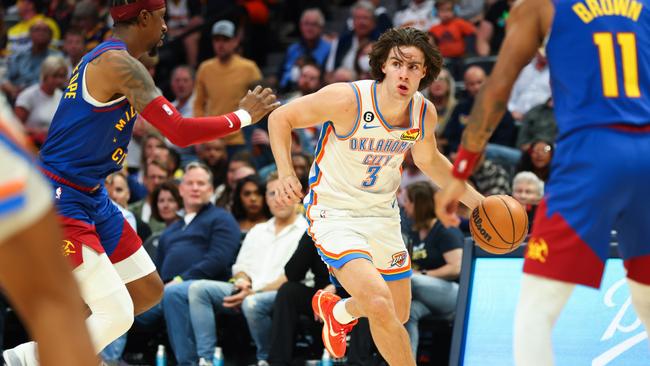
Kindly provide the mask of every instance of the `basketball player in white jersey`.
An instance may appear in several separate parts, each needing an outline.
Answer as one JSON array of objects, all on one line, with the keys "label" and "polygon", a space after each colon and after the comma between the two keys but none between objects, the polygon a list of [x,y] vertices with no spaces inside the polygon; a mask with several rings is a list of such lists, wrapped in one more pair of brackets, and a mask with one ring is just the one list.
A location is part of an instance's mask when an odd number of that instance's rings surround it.
[{"label": "basketball player in white jersey", "polygon": [[[96,365],[99,361],[94,355],[88,331],[85,326],[83,309],[79,291],[67,262],[61,254],[61,231],[53,208],[50,186],[40,174],[28,149],[25,136],[16,123],[15,118],[4,97],[0,97],[0,286],[9,297],[14,308],[26,326],[29,333],[40,345],[38,350],[42,366],[66,365],[75,366]],[[4,364],[0,356],[0,364]]]},{"label": "basketball player in white jersey", "polygon": [[[276,198],[287,204],[301,199],[301,185],[292,168],[291,157],[291,130],[324,123],[310,175],[309,192],[304,200],[310,231],[322,258],[328,265],[334,278],[352,295],[344,300],[333,294],[320,291],[313,298],[314,311],[324,320],[323,339],[326,347],[334,357],[344,356],[346,347],[346,335],[359,317],[368,317],[375,344],[390,365],[416,365],[403,323],[409,318],[411,262],[400,232],[399,210],[396,199],[404,153],[411,149],[416,165],[439,186],[445,186],[451,179],[451,164],[437,149],[434,135],[437,119],[435,107],[417,91],[428,86],[440,72],[441,58],[439,51],[429,43],[426,33],[411,28],[387,30],[375,44],[370,55],[370,63],[374,80],[332,84],[313,94],[299,98],[273,112],[269,118],[271,144],[282,184]],[[461,201],[472,209],[483,197],[469,186]]]}]

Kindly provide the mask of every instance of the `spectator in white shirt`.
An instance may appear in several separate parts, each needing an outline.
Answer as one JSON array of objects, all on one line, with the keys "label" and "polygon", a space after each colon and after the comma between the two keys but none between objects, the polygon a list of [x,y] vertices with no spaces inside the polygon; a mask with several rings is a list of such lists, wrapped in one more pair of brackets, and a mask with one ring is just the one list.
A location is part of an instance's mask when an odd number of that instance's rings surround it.
[{"label": "spectator in white shirt", "polygon": [[266,196],[273,218],[252,228],[245,238],[232,270],[234,274],[232,281],[227,282],[203,280],[193,283],[189,289],[190,318],[192,323],[200,364],[210,359],[217,343],[215,312],[233,313],[240,308],[247,321],[251,335],[256,344],[258,365],[268,365],[267,360],[270,347],[271,314],[277,290],[286,280],[284,273],[284,266],[294,252],[307,227],[307,222],[298,212],[296,205],[282,206],[273,198],[279,186],[277,173],[271,173],[267,181]]},{"label": "spectator in white shirt", "polygon": [[64,59],[60,56],[47,56],[41,65],[40,76],[40,82],[25,89],[18,94],[15,105],[15,115],[23,122],[28,133],[35,143],[39,146],[44,141],[53,117],[57,109],[59,101],[62,95],[62,90],[66,83],[68,76],[68,68]]},{"label": "spectator in white shirt", "polygon": [[542,50],[540,49],[533,60],[521,71],[514,85],[508,104],[508,109],[515,120],[519,121],[523,120],[524,115],[532,108],[545,102],[551,97],[551,92],[549,70],[546,57],[544,55]]},{"label": "spectator in white shirt", "polygon": [[434,0],[411,0],[406,8],[396,13],[393,19],[393,23],[395,28],[412,27],[427,32],[432,26],[437,24],[440,20],[435,15]]}]

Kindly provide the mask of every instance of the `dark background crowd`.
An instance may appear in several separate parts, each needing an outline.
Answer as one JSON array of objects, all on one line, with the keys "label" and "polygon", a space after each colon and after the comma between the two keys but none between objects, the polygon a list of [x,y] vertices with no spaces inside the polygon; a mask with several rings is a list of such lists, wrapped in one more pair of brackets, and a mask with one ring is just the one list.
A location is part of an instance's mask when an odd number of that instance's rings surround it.
[{"label": "dark background crowd", "polygon": [[[309,299],[318,288],[335,291],[308,235],[304,235],[306,225],[299,206],[287,211],[274,207],[269,197],[277,178],[265,121],[221,139],[188,148],[176,147],[139,116],[123,171],[111,175],[104,183],[111,197],[140,236],[166,284],[162,304],[137,318],[133,329],[101,353],[107,364],[152,364],[158,344],[166,345],[170,363],[191,359],[210,364],[202,340],[211,339],[223,348],[227,364],[287,365],[321,357],[320,326],[311,313]],[[313,92],[330,83],[370,78],[368,54],[381,33],[391,27],[415,27],[428,33],[445,58],[445,68],[423,94],[435,105],[439,120],[436,132],[439,148],[452,160],[476,95],[495,61],[512,0],[376,0],[372,1],[278,0],[167,0],[167,37],[157,56],[141,58],[162,92],[184,116],[220,115],[235,110],[244,93],[258,84],[273,88],[284,103]],[[0,89],[37,147],[43,142],[71,71],[84,54],[112,35],[109,0],[4,0],[0,9]],[[457,295],[464,236],[468,235],[466,220],[460,229],[445,229],[434,217],[432,184],[407,155],[399,194],[404,236],[414,259],[413,304],[407,328],[420,364],[440,365],[446,362]],[[533,214],[548,178],[556,131],[545,51],[541,50],[519,76],[504,115],[470,181],[483,195],[512,194]],[[306,186],[314,149],[320,131],[318,127],[293,131],[293,167]],[[370,365],[382,363],[362,322],[351,335],[347,365]],[[8,304],[2,303],[0,315],[0,346],[11,347],[25,338]],[[252,280],[252,288],[241,291],[237,278]],[[178,299],[181,287],[190,286],[189,298]],[[182,326],[195,323],[194,334],[183,334]]]}]

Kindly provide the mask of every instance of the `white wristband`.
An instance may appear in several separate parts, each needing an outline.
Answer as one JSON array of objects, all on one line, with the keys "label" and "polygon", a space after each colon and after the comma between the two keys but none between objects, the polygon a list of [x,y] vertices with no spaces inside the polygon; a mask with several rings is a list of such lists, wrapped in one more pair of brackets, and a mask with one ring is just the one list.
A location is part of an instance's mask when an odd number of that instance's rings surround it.
[{"label": "white wristband", "polygon": [[240,110],[234,111],[235,115],[239,118],[241,128],[245,127],[251,124],[252,123],[252,119],[250,115],[247,111],[243,109],[238,109]]}]

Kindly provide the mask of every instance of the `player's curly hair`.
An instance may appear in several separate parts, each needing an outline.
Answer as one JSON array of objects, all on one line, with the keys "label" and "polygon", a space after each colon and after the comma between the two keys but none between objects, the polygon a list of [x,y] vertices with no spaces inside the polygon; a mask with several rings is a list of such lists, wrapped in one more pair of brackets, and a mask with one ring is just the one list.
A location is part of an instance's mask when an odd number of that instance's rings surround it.
[{"label": "player's curly hair", "polygon": [[413,28],[392,28],[383,33],[378,40],[373,46],[369,56],[369,61],[371,69],[371,74],[373,78],[379,81],[383,81],[385,75],[382,70],[382,66],[387,60],[390,50],[396,47],[403,47],[412,46],[416,47],[422,51],[424,55],[426,71],[425,77],[420,81],[419,90],[422,90],[430,85],[440,72],[442,65],[442,57],[440,51],[429,40],[427,33]]}]

